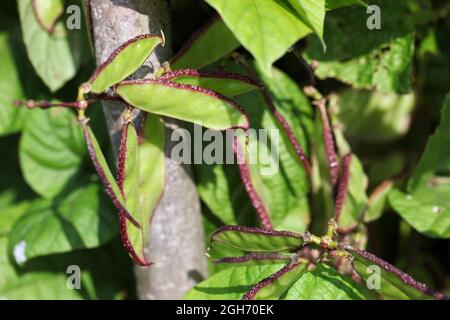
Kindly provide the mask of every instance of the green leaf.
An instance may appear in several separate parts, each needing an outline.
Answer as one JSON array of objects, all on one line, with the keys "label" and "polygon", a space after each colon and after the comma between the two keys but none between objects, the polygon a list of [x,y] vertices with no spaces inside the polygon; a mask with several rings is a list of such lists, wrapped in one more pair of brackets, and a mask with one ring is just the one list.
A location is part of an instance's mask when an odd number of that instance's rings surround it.
[{"label": "green leaf", "polygon": [[374,221],[380,218],[384,212],[386,208],[388,201],[388,196],[394,185],[392,181],[387,180],[375,189],[370,196],[368,202],[368,209],[365,214],[364,221],[367,223]]},{"label": "green leaf", "polygon": [[[123,257],[113,252],[111,246],[104,248],[87,251],[76,251],[72,253],[34,259],[25,266],[19,268],[10,260],[7,249],[8,241],[7,237],[0,237],[0,267],[2,271],[0,275],[0,299],[23,300],[37,300],[110,299],[123,299],[123,294],[130,294],[124,291],[127,287],[127,281],[133,281],[127,278],[126,272],[131,273],[132,271],[123,261]],[[71,266],[79,266],[81,273],[80,290],[72,289],[66,284],[72,283],[67,277],[73,274],[74,269],[67,269]],[[113,264],[117,268],[110,268]]]},{"label": "green leaf", "polygon": [[27,114],[27,120],[22,134],[19,148],[20,164],[26,181],[37,193],[46,198],[53,198],[62,192],[69,184],[75,180],[80,172],[81,165],[86,152],[86,148],[83,139],[82,131],[80,129],[75,116],[70,110],[64,109],[58,109],[42,110],[36,109],[30,110]]},{"label": "green leaf", "polygon": [[10,238],[10,252],[15,256],[17,264],[22,264],[36,257],[58,253],[62,253],[85,248],[95,248],[107,242],[117,235],[118,230],[116,226],[117,220],[114,210],[97,183],[91,183],[79,187],[63,198],[56,200],[41,200],[33,203],[12,228]]},{"label": "green leaf", "polygon": [[277,231],[258,228],[254,228],[235,226],[225,226],[215,231],[211,236],[211,243],[214,244],[215,242],[220,243],[229,247],[249,252],[278,252],[297,249],[303,245],[303,236],[300,234],[287,231]]},{"label": "green leaf", "polygon": [[248,128],[248,119],[235,102],[212,91],[207,89],[178,84],[174,83],[151,80],[140,80],[138,81],[129,81],[123,82],[117,86],[116,91],[126,102],[135,107],[148,112],[198,124],[210,129],[220,130],[224,130],[232,128]]},{"label": "green leaf", "polygon": [[226,24],[245,48],[253,54],[259,66],[266,75],[271,76],[271,65],[278,59],[282,57],[293,44],[311,32],[311,29],[306,25],[286,6],[281,4],[277,1],[271,0],[242,0],[238,1],[216,0],[207,0],[205,1],[217,10]]},{"label": "green leaf", "polygon": [[171,67],[173,70],[190,68],[196,69],[200,69],[209,65],[232,52],[240,46],[239,42],[220,17],[216,17],[201,29],[196,32],[188,41],[184,47],[178,52],[171,62]]},{"label": "green leaf", "polygon": [[138,68],[142,66],[157,46],[163,44],[163,41],[161,37],[147,34],[145,35],[138,36],[126,42],[114,51],[108,59],[99,67],[96,70],[91,77],[88,82],[91,86],[90,91],[98,94],[103,92],[111,86],[120,82],[135,72]]},{"label": "green leaf", "polygon": [[185,69],[167,73],[157,80],[175,82],[180,84],[203,87],[214,91],[225,96],[232,97],[240,95],[258,88],[258,84],[250,78],[240,74],[228,72],[203,72],[191,69]]},{"label": "green leaf", "polygon": [[345,134],[353,139],[365,142],[389,142],[398,139],[406,134],[410,126],[412,113],[416,101],[415,94],[400,95],[393,93],[388,93],[374,92],[355,90],[346,90],[341,93],[337,99],[339,110],[338,118],[343,123]]},{"label": "green leaf", "polygon": [[414,191],[427,185],[436,173],[448,173],[450,170],[450,152],[448,146],[450,142],[450,95],[448,95],[445,100],[441,117],[441,122],[435,132],[430,138],[419,163],[413,173],[408,184],[408,190]]},{"label": "green leaf", "polygon": [[50,34],[41,27],[34,14],[31,0],[18,0],[18,4],[24,42],[30,59],[33,66],[39,76],[50,89],[53,92],[61,88],[66,82],[74,77],[79,64],[79,57],[73,54],[69,40],[68,32],[65,28],[64,22],[61,21],[56,24],[53,34]]},{"label": "green leaf", "polygon": [[44,30],[49,33],[53,33],[57,21],[64,12],[64,2],[61,0],[32,0],[33,7],[36,19]]},{"label": "green leaf", "polygon": [[313,271],[304,273],[289,289],[284,296],[280,297],[284,300],[358,300],[365,299],[362,288],[351,279],[338,273],[335,269],[324,264],[318,264],[317,267]]},{"label": "green leaf", "polygon": [[338,8],[352,5],[359,5],[368,6],[361,0],[326,0],[326,8],[327,10],[331,10],[338,9]]},{"label": "green leaf", "polygon": [[354,258],[352,263],[353,267],[364,280],[365,278],[368,284],[376,275],[381,276],[380,283],[369,283],[374,286],[374,289],[386,299],[404,300],[409,299],[431,299],[433,298],[442,299],[443,295],[434,292],[425,285],[418,282],[392,265],[384,261],[368,252],[352,248],[346,249],[351,253]]},{"label": "green leaf", "polygon": [[384,92],[408,93],[411,89],[411,75],[414,52],[414,23],[406,2],[402,1],[374,0],[370,4],[380,6],[382,13],[382,30],[370,30],[367,26],[368,16],[364,7],[355,6],[329,13],[325,23],[325,33],[324,38],[327,45],[327,52],[323,51],[322,43],[313,37],[309,39],[305,56],[308,61],[316,60],[318,67],[315,73],[320,79],[335,78],[358,88],[371,89],[375,88]]},{"label": "green leaf", "polygon": [[6,135],[17,132],[21,129],[26,109],[22,108],[13,107],[13,101],[17,99],[23,99],[24,95],[19,76],[17,67],[14,60],[14,54],[9,44],[10,36],[5,32],[0,32],[0,61],[2,61],[0,65],[0,136]]},{"label": "green leaf", "polygon": [[392,206],[400,215],[404,219],[418,231],[432,238],[441,238],[450,239],[450,204],[448,201],[450,194],[450,184],[437,184],[420,188],[409,194],[405,194],[400,191],[395,189],[390,192],[389,197],[389,201]]},{"label": "green leaf", "polygon": [[0,228],[0,237],[7,236],[17,219],[19,218],[26,212],[30,205],[30,202],[26,201],[20,203],[11,205],[5,208],[1,208],[0,221],[1,221]]},{"label": "green leaf", "polygon": [[321,41],[323,41],[323,37],[325,16],[325,6],[326,0],[287,0],[299,15],[302,21],[315,32]]}]

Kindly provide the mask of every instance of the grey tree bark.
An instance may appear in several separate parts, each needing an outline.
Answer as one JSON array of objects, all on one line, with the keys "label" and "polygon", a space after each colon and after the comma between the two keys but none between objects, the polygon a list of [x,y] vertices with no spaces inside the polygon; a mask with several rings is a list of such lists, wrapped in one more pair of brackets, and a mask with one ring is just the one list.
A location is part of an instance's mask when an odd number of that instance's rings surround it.
[{"label": "grey tree bark", "polygon": [[[170,140],[171,132],[177,127],[177,123],[172,121],[166,121],[166,134],[167,138],[166,149],[166,185],[164,195],[152,221],[150,242],[146,247],[146,254],[150,261],[155,262],[153,266],[146,268],[136,267],[137,291],[140,299],[179,299],[197,282],[206,276],[206,260],[204,254],[204,238],[199,201],[195,186],[192,180],[191,169],[188,165],[180,166],[170,159],[170,155],[173,144]],[[96,61],[98,65],[105,61],[116,48],[126,41],[135,36],[148,33],[159,34],[162,29],[166,37],[166,46],[157,49],[147,62],[134,76],[140,78],[153,76],[163,62],[171,56],[171,27],[169,1],[165,0],[91,0],[91,8],[96,56]],[[109,102],[103,104],[113,146],[117,151],[120,142],[122,105],[117,103]]]}]

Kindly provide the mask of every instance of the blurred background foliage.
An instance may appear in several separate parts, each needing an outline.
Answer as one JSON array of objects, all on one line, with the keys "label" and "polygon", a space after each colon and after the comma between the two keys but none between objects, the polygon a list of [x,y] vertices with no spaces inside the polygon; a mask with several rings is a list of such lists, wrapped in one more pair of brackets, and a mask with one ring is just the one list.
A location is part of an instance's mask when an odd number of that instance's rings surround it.
[{"label": "blurred background foliage", "polygon": [[[316,35],[310,35],[300,40],[277,62],[271,79],[261,64],[251,64],[269,89],[277,107],[295,129],[295,134],[310,154],[320,154],[320,122],[301,88],[312,84],[330,99],[330,108],[341,153],[352,152],[359,158],[352,167],[352,200],[346,208],[346,222],[350,227],[362,220],[367,223],[359,226],[353,240],[434,288],[448,292],[450,288],[450,190],[449,185],[450,153],[447,141],[450,135],[449,112],[441,114],[450,86],[450,7],[448,1],[410,0],[405,1],[373,0],[368,4],[378,4],[382,9],[382,30],[370,31],[365,27],[367,18],[365,7],[353,6],[326,12],[323,38],[328,50],[323,51],[323,41]],[[75,32],[67,32],[62,22],[57,26],[58,36],[50,36],[40,29],[30,12],[29,0],[7,1],[0,2],[0,213],[0,299],[131,299],[136,297],[132,263],[120,243],[116,213],[102,189],[86,155],[86,148],[74,115],[68,110],[30,110],[12,107],[12,100],[19,99],[75,100],[77,88],[95,68],[86,28]],[[305,174],[287,150],[287,142],[282,139],[278,150],[281,157],[281,173],[261,180],[261,190],[277,229],[322,231],[333,210],[325,199],[328,192],[323,172],[323,158],[315,157],[315,183],[310,188]],[[196,165],[193,170],[202,202],[206,234],[225,224],[257,225],[254,211],[240,181],[237,168],[232,165]],[[173,0],[172,4],[174,49],[179,49],[193,33],[216,13],[206,2],[194,0]],[[250,114],[253,128],[276,128],[276,124],[257,94],[249,93],[237,98]],[[89,108],[94,130],[108,156],[109,164],[115,164],[101,107]],[[68,265],[78,265],[82,270],[82,290],[69,290],[66,286]],[[245,72],[230,56],[208,67]],[[427,147],[427,142],[440,123],[439,132]],[[251,57],[248,51],[239,47],[238,54]],[[211,274],[223,268],[210,265]],[[81,5],[80,0],[69,1]]]}]

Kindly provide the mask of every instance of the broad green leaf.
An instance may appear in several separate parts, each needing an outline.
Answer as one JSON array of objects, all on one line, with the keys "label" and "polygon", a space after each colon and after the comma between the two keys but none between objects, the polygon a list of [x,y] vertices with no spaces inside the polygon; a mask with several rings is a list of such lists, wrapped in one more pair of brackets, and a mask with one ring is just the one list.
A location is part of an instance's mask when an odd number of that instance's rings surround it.
[{"label": "broad green leaf", "polygon": [[374,221],[380,218],[384,212],[386,208],[388,202],[388,198],[389,194],[393,187],[393,182],[388,180],[383,183],[374,190],[370,196],[368,200],[368,208],[365,214],[364,219],[366,223]]},{"label": "broad green leaf", "polygon": [[86,147],[83,139],[83,135],[77,122],[74,113],[66,109],[55,109],[43,110],[35,109],[27,112],[27,117],[20,143],[19,150],[20,162],[22,171],[27,182],[33,189],[37,193],[46,198],[53,198],[59,194],[72,182],[76,179],[80,172],[83,159],[86,153]]},{"label": "broad green leaf", "polygon": [[331,10],[338,9],[338,8],[352,5],[359,5],[368,6],[361,0],[326,0],[326,8],[327,10]]},{"label": "broad green leaf", "polygon": [[414,35],[411,34],[404,37],[398,38],[374,51],[366,55],[361,56],[354,59],[342,62],[326,61],[320,61],[319,66],[316,71],[316,75],[321,79],[331,78],[335,78],[356,88],[367,89],[371,89],[375,88],[380,91],[387,92],[408,93],[411,89],[412,66],[414,50]]},{"label": "broad green leaf", "polygon": [[248,128],[248,119],[235,102],[207,89],[173,83],[150,80],[141,80],[139,81],[130,81],[124,82],[117,86],[116,91],[126,102],[135,107],[143,110],[147,112],[170,117],[181,120],[198,124],[210,129],[220,130],[224,130],[232,128]]},{"label": "broad green leaf", "polygon": [[[220,272],[210,277],[199,284],[186,295],[184,299],[197,300],[234,300],[241,299],[254,285],[283,268],[284,264],[273,264],[275,265],[243,266],[237,266]],[[331,268],[325,265],[319,264],[314,271],[300,273],[296,282],[286,286],[285,293],[280,296],[281,299],[294,300],[316,300],[320,299],[329,300],[333,300],[337,299],[342,300],[355,300],[364,299],[359,286],[346,277],[341,275]]]},{"label": "broad green leaf", "polygon": [[128,41],[114,51],[110,57],[99,67],[96,70],[88,82],[91,87],[91,92],[99,94],[103,92],[111,86],[120,82],[129,76],[142,66],[157,46],[163,44],[163,41],[161,37],[152,35],[140,35]]},{"label": "broad green leaf", "polygon": [[338,96],[339,113],[338,118],[343,123],[345,134],[355,140],[366,142],[389,142],[397,139],[406,134],[410,126],[412,113],[416,101],[415,94],[400,95],[393,93],[386,93],[352,90],[346,90]]},{"label": "broad green leaf", "polygon": [[175,70],[189,68],[200,69],[209,65],[232,52],[240,46],[239,42],[220,17],[216,17],[210,21],[207,25],[195,33],[187,43],[177,54],[171,61],[171,68]]},{"label": "broad green leaf", "polygon": [[139,223],[133,218],[133,214],[128,210],[124,199],[120,189],[113,176],[106,160],[102,152],[99,144],[92,130],[85,120],[80,122],[87,145],[88,152],[92,163],[103,185],[106,192],[111,199],[116,208],[120,211],[121,218],[125,218],[133,222],[134,225],[139,226]]},{"label": "broad green leaf", "polygon": [[30,206],[30,202],[25,201],[20,203],[14,204],[7,207],[1,209],[0,218],[1,223],[0,226],[0,237],[8,235],[16,220],[24,214]]},{"label": "broad green leaf", "polygon": [[215,231],[211,236],[211,243],[214,244],[215,242],[220,243],[229,247],[249,252],[275,252],[299,249],[303,244],[303,236],[300,234],[287,231],[277,231],[258,228],[254,228],[235,226],[225,226]]},{"label": "broad green leaf", "polygon": [[307,270],[307,263],[290,263],[275,273],[261,281],[246,293],[243,300],[272,300],[277,299],[287,291],[291,285],[297,281]]},{"label": "broad green leaf", "polygon": [[18,0],[18,5],[22,29],[23,38],[31,63],[39,76],[51,91],[56,91],[62,87],[68,80],[72,79],[75,74],[79,64],[79,56],[72,53],[68,32],[65,28],[64,22],[61,21],[56,24],[53,34],[50,34],[41,27],[34,14],[31,0]]},{"label": "broad green leaf", "polygon": [[158,80],[175,82],[177,83],[187,85],[203,87],[212,90],[225,96],[232,97],[240,95],[258,88],[258,84],[256,83],[250,78],[240,74],[227,72],[203,72],[191,69],[187,69],[183,70],[179,70],[174,72],[167,73]]},{"label": "broad green leaf", "polygon": [[367,26],[368,15],[364,6],[355,6],[331,12],[327,15],[324,38],[328,50],[324,52],[320,41],[311,37],[305,56],[308,61],[316,60],[318,67],[315,73],[320,79],[335,78],[358,88],[371,89],[375,88],[384,92],[408,93],[411,88],[411,79],[412,63],[414,55],[414,25],[406,1],[374,0],[369,4],[381,6],[382,14],[381,20],[382,25],[381,30],[370,30]]},{"label": "broad green leaf", "polygon": [[41,200],[32,204],[14,225],[10,237],[10,251],[18,264],[22,264],[36,257],[59,253],[68,252],[79,249],[97,247],[107,242],[117,235],[117,219],[113,208],[97,183],[90,183],[74,190],[62,199],[54,200]]},{"label": "broad green leaf", "polygon": [[56,25],[57,21],[64,12],[64,0],[32,0],[34,12],[37,20],[43,29],[48,32],[53,33],[55,25]]},{"label": "broad green leaf", "polygon": [[17,132],[21,129],[23,123],[24,115],[26,111],[24,108],[18,108],[13,106],[13,101],[17,99],[23,99],[24,95],[19,76],[16,64],[14,60],[14,55],[9,44],[10,36],[5,32],[0,32],[0,114],[0,136],[6,135]]},{"label": "broad green leaf", "polygon": [[287,0],[299,15],[302,21],[316,33],[319,39],[323,41],[323,36],[325,16],[326,11],[325,6],[326,0]]},{"label": "broad green leaf", "polygon": [[[128,279],[126,274],[133,272],[123,261],[123,256],[116,254],[112,254],[111,246],[104,248],[87,251],[76,251],[71,253],[34,259],[25,266],[19,267],[13,263],[8,255],[8,237],[0,237],[0,300],[51,300],[122,299],[127,285],[126,281],[133,281]],[[81,290],[71,289],[68,285],[68,274],[72,274],[76,269],[67,269],[71,266],[79,266],[81,273]]]},{"label": "broad green leaf", "polygon": [[414,191],[429,184],[434,175],[438,173],[448,173],[450,170],[450,152],[448,147],[450,142],[450,94],[445,100],[441,117],[441,122],[434,134],[430,137],[423,155],[422,156],[420,161],[413,173],[408,184],[408,189],[413,192]]},{"label": "broad green leaf", "polygon": [[304,273],[289,289],[281,299],[286,300],[360,300],[365,298],[359,285],[346,276],[340,274],[334,269],[324,264],[318,264],[316,268],[313,271]]},{"label": "broad green leaf", "polygon": [[437,183],[436,185],[424,186],[411,193],[405,194],[398,190],[394,189],[389,195],[389,201],[391,205],[400,215],[405,220],[418,231],[430,237],[437,238],[441,238],[450,239],[450,204],[448,200],[450,196],[450,184],[441,184]]},{"label": "broad green leaf", "polygon": [[139,145],[139,183],[140,203],[139,211],[141,215],[141,224],[143,231],[143,240],[146,244],[149,238],[150,224],[154,213],[164,192],[166,175],[165,160],[165,129],[164,124],[161,118],[155,115],[147,114],[143,130],[143,136]]},{"label": "broad green leaf", "polygon": [[283,56],[293,44],[311,32],[311,29],[300,20],[295,13],[288,6],[273,0],[242,0],[238,1],[216,0],[207,0],[205,1],[217,10],[225,23],[244,47],[252,53],[256,60],[259,66],[266,75],[271,75],[271,66],[275,61]]},{"label": "broad green leaf", "polygon": [[[404,300],[411,299],[423,299],[444,298],[441,294],[433,292],[433,291],[423,284],[418,282],[392,265],[382,260],[370,253],[360,250],[349,248],[348,250],[354,258],[352,263],[353,267],[363,279],[364,279],[368,282],[374,279],[374,271],[381,276],[380,282],[373,288],[386,299]],[[375,283],[371,282],[372,286]]]}]

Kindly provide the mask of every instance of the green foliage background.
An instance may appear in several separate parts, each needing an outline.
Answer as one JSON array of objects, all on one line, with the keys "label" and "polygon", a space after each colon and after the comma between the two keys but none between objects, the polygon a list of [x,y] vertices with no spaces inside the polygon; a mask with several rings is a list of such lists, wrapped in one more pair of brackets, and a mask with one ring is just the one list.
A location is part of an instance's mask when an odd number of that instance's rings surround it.
[{"label": "green foliage background", "polygon": [[[368,30],[366,8],[358,1],[234,0],[174,0],[172,4],[174,45],[178,48],[217,11],[225,23],[231,45],[241,54],[255,59],[252,66],[268,88],[277,108],[288,120],[308,154],[322,150],[320,123],[302,88],[311,84],[311,71],[304,62],[315,65],[316,87],[324,94],[329,95],[338,144],[342,153],[353,152],[357,157],[351,168],[350,196],[344,208],[343,220],[347,228],[365,220],[352,239],[437,290],[450,290],[450,151],[448,144],[450,131],[450,58],[450,7],[446,1],[410,0],[373,0],[366,3],[380,5],[382,12],[382,30]],[[14,99],[74,100],[78,84],[88,78],[94,67],[86,30],[66,32],[62,21],[56,27],[63,36],[53,37],[42,31],[31,13],[29,0],[0,1],[0,236],[0,299],[135,299],[132,263],[120,244],[116,211],[104,193],[87,157],[85,144],[74,114],[66,110],[29,110],[11,106]],[[329,193],[323,159],[317,157],[314,186],[309,185],[305,173],[289,150],[287,139],[282,137],[280,147],[281,173],[261,180],[258,187],[277,229],[321,232],[334,210],[325,199]],[[229,165],[198,165],[193,169],[202,204],[206,234],[225,224],[257,225],[254,211],[241,183],[237,167]],[[210,278],[188,294],[188,298],[238,298],[253,284],[279,269],[280,265],[231,267],[210,265]],[[287,299],[359,299],[368,297],[362,288],[326,265],[320,265],[316,271],[302,275],[281,298]],[[251,92],[236,98],[249,114],[253,128],[277,129],[277,124],[258,94]],[[89,109],[93,127],[113,166],[114,161],[101,108],[97,106]],[[82,270],[82,290],[69,290],[66,286],[66,267],[78,264]],[[245,72],[228,56],[207,68]],[[210,288],[240,286],[241,291],[223,290],[221,295]]]}]

